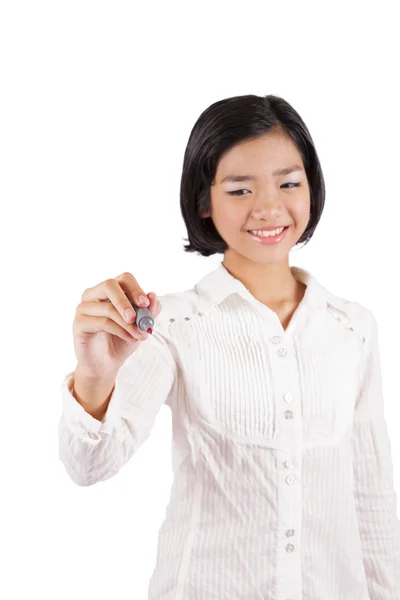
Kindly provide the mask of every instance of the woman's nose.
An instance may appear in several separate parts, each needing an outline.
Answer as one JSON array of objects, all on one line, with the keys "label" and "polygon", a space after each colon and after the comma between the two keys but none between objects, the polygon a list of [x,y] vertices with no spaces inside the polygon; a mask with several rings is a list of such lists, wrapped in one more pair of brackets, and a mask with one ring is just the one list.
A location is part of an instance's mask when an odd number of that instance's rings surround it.
[{"label": "woman's nose", "polygon": [[253,215],[260,217],[261,216],[265,216],[274,215],[281,212],[283,207],[281,202],[275,198],[269,198],[265,199],[265,196],[262,200],[256,201],[253,207],[252,211]]}]

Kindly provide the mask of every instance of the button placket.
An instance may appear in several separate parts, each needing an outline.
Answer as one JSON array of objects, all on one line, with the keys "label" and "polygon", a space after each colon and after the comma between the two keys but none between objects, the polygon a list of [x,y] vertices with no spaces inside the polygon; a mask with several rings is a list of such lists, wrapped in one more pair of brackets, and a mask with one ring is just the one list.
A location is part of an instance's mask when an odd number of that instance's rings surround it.
[{"label": "button placket", "polygon": [[[275,345],[285,340],[285,346],[276,349],[276,355],[272,349],[271,358],[271,368],[277,383],[276,387],[278,387],[280,382],[284,382],[290,385],[295,385],[298,378],[297,366],[294,358],[295,354],[294,349],[294,342],[291,335],[286,337],[278,334],[268,338],[268,343]],[[277,418],[277,430],[281,429],[281,432],[277,431],[277,439],[285,439],[289,432],[289,427],[291,432],[296,433],[295,429],[295,411],[293,410],[283,410]],[[293,403],[294,395],[289,390],[282,390],[281,398],[287,404]],[[288,365],[284,365],[279,358],[288,358]],[[293,424],[288,424],[288,420],[292,420]],[[276,411],[278,416],[280,411]],[[274,358],[274,354],[278,358]]]},{"label": "button placket", "polygon": [[[287,453],[287,458],[282,460],[281,467],[283,476],[280,480],[279,488],[281,513],[287,527],[293,526],[293,528],[284,529],[281,533],[280,547],[281,559],[278,568],[277,576],[282,585],[283,597],[290,596],[295,588],[295,580],[301,581],[301,566],[299,562],[299,553],[295,543],[295,531],[300,527],[301,519],[301,490],[299,484],[299,477],[292,470],[301,460],[297,450],[301,442],[301,434],[300,419],[296,420],[297,413],[294,401],[298,402],[300,385],[298,365],[296,359],[296,348],[292,333],[294,329],[293,327],[283,336],[274,336],[269,338],[271,369],[274,379],[274,387],[276,395],[276,438],[282,442],[282,447]],[[288,582],[287,574],[287,569],[294,569],[294,577]],[[287,469],[286,473],[283,469]]]}]

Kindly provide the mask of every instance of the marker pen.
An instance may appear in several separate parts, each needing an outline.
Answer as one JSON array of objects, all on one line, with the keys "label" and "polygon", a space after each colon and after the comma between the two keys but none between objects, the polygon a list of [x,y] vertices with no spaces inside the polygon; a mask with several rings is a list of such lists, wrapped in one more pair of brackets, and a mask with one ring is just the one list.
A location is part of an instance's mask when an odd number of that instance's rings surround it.
[{"label": "marker pen", "polygon": [[140,307],[136,306],[130,298],[125,294],[136,313],[136,320],[135,322],[139,329],[148,333],[152,334],[154,326],[154,320],[150,312],[147,307]]}]

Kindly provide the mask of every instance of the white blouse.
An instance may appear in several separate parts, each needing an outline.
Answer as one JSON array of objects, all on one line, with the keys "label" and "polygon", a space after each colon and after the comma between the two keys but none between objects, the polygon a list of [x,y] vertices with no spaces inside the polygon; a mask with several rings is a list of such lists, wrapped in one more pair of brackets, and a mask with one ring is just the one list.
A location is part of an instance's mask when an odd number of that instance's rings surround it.
[{"label": "white blouse", "polygon": [[400,600],[400,522],[397,517],[391,451],[384,414],[377,323],[372,312],[358,303],[347,301],[330,293],[306,270],[291,266],[293,277],[307,285],[306,292],[285,331],[276,313],[253,297],[247,288],[220,264],[189,290],[160,296],[162,310],[155,323],[154,332],[122,366],[103,422],[93,419],[72,396],[73,373],[68,373],[62,383],[63,408],[59,426],[59,457],[72,481],[84,487],[112,477],[126,464],[150,434],[159,409],[165,402],[172,411],[173,438],[172,457],[174,478],[165,519],[160,529],[156,564],[149,586],[148,600]]}]

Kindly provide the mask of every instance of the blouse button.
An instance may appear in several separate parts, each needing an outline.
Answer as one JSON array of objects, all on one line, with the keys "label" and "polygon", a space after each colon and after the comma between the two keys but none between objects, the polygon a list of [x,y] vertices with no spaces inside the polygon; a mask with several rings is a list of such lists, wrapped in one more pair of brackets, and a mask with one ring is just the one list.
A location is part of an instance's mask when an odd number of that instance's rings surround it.
[{"label": "blouse button", "polygon": [[189,317],[185,317],[186,322],[187,321],[191,319]]},{"label": "blouse button", "polygon": [[277,344],[281,343],[282,339],[283,338],[279,336],[275,336],[271,338],[271,342],[275,344]]},{"label": "blouse button", "polygon": [[292,544],[287,544],[286,549],[287,552],[293,552],[295,550],[295,546]]},{"label": "blouse button", "polygon": [[293,417],[293,412],[289,410],[285,411],[284,415],[286,419],[292,419]]},{"label": "blouse button", "polygon": [[284,398],[285,402],[287,403],[291,403],[293,400],[293,396],[292,394],[288,392],[289,393],[285,393]]},{"label": "blouse button", "polygon": [[278,355],[281,357],[283,357],[287,355],[287,349],[283,348],[280,348],[278,351]]},{"label": "blouse button", "polygon": [[286,537],[290,537],[294,536],[294,531],[292,528],[291,530],[287,530],[285,533]]},{"label": "blouse button", "polygon": [[294,465],[293,461],[289,460],[286,460],[284,464],[286,468],[292,468]]},{"label": "blouse button", "polygon": [[286,482],[289,484],[287,485],[292,485],[295,481],[295,477],[292,475],[288,475],[290,476],[286,477]]},{"label": "blouse button", "polygon": [[98,436],[95,434],[91,432],[89,432],[88,435],[91,439],[98,439]]},{"label": "blouse button", "polygon": [[175,321],[175,319],[174,318],[170,318],[169,320],[171,323]]}]

